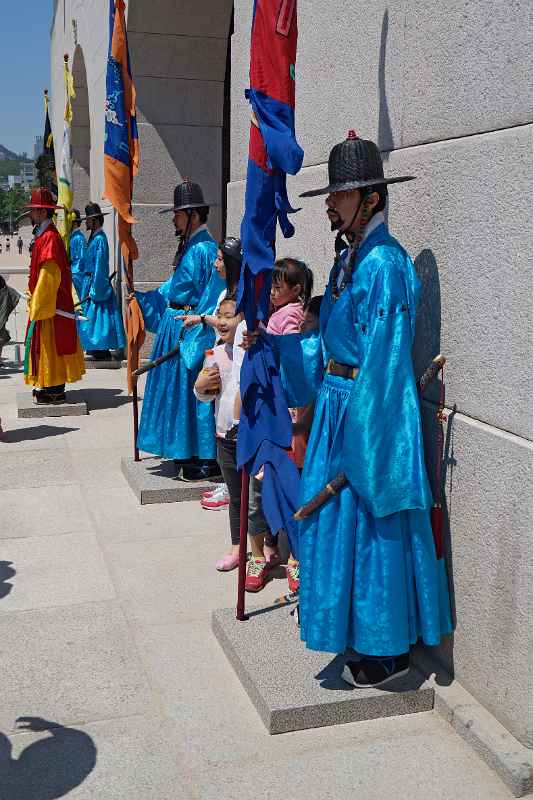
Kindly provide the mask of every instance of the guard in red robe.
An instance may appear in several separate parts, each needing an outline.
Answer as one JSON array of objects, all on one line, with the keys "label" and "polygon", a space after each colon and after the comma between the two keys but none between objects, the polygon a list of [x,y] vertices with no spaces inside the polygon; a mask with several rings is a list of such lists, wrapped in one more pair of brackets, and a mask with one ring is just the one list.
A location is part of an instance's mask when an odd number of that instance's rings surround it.
[{"label": "guard in red robe", "polygon": [[72,296],[72,279],[66,251],[61,237],[52,221],[53,213],[57,207],[49,189],[37,189],[32,192],[31,201],[28,207],[32,223],[37,229],[32,254],[28,287],[29,303],[29,317],[26,341],[24,372],[25,382],[36,387],[34,393],[35,401],[40,404],[65,402],[65,383],[72,383],[80,380],[85,371],[84,360],[77,333]]}]

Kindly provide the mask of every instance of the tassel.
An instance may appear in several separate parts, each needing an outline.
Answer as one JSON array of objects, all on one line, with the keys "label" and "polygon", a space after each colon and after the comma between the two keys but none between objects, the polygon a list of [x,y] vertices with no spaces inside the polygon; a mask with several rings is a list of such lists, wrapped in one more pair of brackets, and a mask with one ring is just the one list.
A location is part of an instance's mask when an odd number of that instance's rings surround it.
[{"label": "tassel", "polygon": [[31,346],[31,345],[36,323],[35,321],[31,321],[27,333],[25,344],[24,372],[27,377],[30,373]]}]

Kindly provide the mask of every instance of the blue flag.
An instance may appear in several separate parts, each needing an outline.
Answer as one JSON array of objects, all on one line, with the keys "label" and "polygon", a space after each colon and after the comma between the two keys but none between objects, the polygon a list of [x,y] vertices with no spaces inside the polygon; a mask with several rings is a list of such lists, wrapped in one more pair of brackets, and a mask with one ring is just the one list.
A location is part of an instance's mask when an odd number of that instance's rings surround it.
[{"label": "blue flag", "polygon": [[[241,227],[243,262],[238,300],[240,310],[244,312],[248,329],[254,331],[259,321],[267,321],[278,222],[285,237],[291,237],[295,231],[287,215],[294,212],[287,197],[286,174],[295,174],[300,170],[304,155],[295,138],[295,66],[297,43],[297,0],[284,0],[274,3],[269,0],[255,0],[251,37],[250,87],[246,94],[252,109],[244,218]],[[264,469],[262,496],[263,512],[273,534],[284,528],[289,536],[293,554],[297,555],[296,526],[293,519],[298,499],[299,472],[289,456],[292,436],[292,424],[275,357],[266,338],[260,338],[255,346],[246,354],[241,372],[241,388],[242,408],[237,447],[238,464],[252,476]]]}]

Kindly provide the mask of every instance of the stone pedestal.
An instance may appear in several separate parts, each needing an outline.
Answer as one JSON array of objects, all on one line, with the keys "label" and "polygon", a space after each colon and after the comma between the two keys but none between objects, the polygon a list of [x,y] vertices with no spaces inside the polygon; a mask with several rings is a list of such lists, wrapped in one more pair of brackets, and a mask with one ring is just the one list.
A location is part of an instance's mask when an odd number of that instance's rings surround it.
[{"label": "stone pedestal", "polygon": [[96,369],[118,369],[122,368],[123,364],[126,363],[121,360],[113,359],[105,360],[101,360],[85,359],[85,370]]},{"label": "stone pedestal", "polygon": [[66,393],[66,402],[62,404],[34,404],[31,391],[30,392],[17,393],[17,404],[18,418],[32,418],[55,417],[88,415],[88,410],[87,403],[80,392],[76,392],[75,400],[69,397],[69,392]]},{"label": "stone pedestal", "polygon": [[311,651],[300,641],[299,630],[291,613],[293,606],[282,605],[250,610],[248,621],[240,622],[235,619],[235,608],[213,611],[212,620],[213,631],[267,729],[272,734],[432,710],[434,699],[434,691],[419,670],[413,667],[409,675],[388,684],[382,689],[355,689],[344,682],[340,676],[344,663],[341,657]]},{"label": "stone pedestal", "polygon": [[121,464],[123,474],[132,490],[141,504],[170,503],[195,500],[199,500],[202,496],[203,492],[213,488],[218,481],[210,481],[186,482],[178,480],[174,462],[153,457],[146,457],[137,462],[131,458],[123,458]]}]

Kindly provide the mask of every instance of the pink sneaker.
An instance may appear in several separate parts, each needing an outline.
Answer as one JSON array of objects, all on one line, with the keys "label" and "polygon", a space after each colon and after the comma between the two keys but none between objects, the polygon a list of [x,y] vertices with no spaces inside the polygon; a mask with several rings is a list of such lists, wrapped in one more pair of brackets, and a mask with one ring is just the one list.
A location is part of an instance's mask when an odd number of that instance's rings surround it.
[{"label": "pink sneaker", "polygon": [[223,571],[221,572],[231,571],[238,567],[239,563],[239,557],[231,554],[227,554],[217,561],[215,565],[217,571]]},{"label": "pink sneaker", "polygon": [[271,578],[270,571],[271,567],[269,562],[268,564],[264,558],[251,557],[249,561],[245,583],[245,590],[248,592],[260,592]]}]

